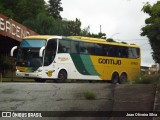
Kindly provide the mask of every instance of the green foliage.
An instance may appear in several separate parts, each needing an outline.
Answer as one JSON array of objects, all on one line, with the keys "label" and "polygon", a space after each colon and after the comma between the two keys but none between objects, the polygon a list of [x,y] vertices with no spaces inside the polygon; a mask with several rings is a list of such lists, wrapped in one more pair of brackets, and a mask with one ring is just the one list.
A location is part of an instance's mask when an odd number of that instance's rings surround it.
[{"label": "green foliage", "polygon": [[88,100],[93,100],[97,97],[96,96],[93,92],[87,92],[89,91],[85,92],[84,93],[84,97]]},{"label": "green foliage", "polygon": [[62,27],[59,27],[59,25],[58,21],[53,18],[52,16],[48,16],[47,14],[43,13],[39,13],[36,17],[35,19],[29,20],[24,21],[24,22],[23,24],[33,30],[40,34],[50,34],[52,35],[57,34],[57,35],[61,33],[57,33],[61,30],[58,30]]},{"label": "green foliage", "polygon": [[105,33],[101,33],[101,32],[97,34],[93,34],[93,32],[89,37],[101,38],[107,35]]},{"label": "green foliage", "polygon": [[160,77],[159,75],[143,75],[145,76],[141,76],[141,78],[138,78],[138,77],[132,82],[135,84],[156,84]]},{"label": "green foliage", "polygon": [[76,20],[74,21],[70,21],[72,20],[68,21],[64,20],[62,21],[63,27],[63,31],[64,29],[63,34],[67,36],[72,35],[80,35],[81,29],[81,21],[80,20],[76,18]]},{"label": "green foliage", "polygon": [[87,31],[84,29],[83,29],[80,34],[82,36],[90,37],[97,38],[102,38],[106,39],[105,35],[106,37],[106,34],[104,33],[100,33],[96,34],[88,32],[87,34]]},{"label": "green foliage", "polygon": [[146,26],[145,25],[142,29],[142,31],[141,35],[143,36],[147,36],[149,39],[149,41],[151,45],[153,51],[152,55],[154,60],[155,60],[156,63],[160,63],[160,46],[159,48],[160,42],[160,33],[159,35],[160,31],[160,1],[156,1],[158,2],[152,6],[147,2],[143,7],[143,12],[147,13],[150,17],[145,20]]},{"label": "green foliage", "polygon": [[10,18],[11,18],[16,21],[20,23],[24,22],[26,20],[30,19],[30,20],[35,18],[35,16],[41,12],[45,12],[46,11],[45,7],[45,3],[44,0],[6,0],[8,1],[4,0],[0,0],[0,12]]},{"label": "green foliage", "polygon": [[127,44],[127,42],[120,42],[123,44]]},{"label": "green foliage", "polygon": [[95,34],[89,32],[89,27],[84,29],[81,29],[81,21],[77,18],[74,20],[62,20],[60,13],[63,9],[61,6],[61,0],[49,0],[48,4],[46,4],[44,0],[0,0],[0,13],[1,13],[14,20],[26,26],[36,32],[40,34],[62,35],[68,36],[73,35],[78,35],[90,37],[101,38],[106,35],[105,33],[101,33]]},{"label": "green foliage", "polygon": [[37,15],[35,19],[29,20],[24,21],[23,24],[33,30],[40,34],[58,35],[67,35],[65,36],[74,35],[79,35],[81,30],[80,27],[81,27],[81,23],[80,20],[76,19],[75,21],[66,21],[58,19],[56,19],[51,16],[49,16],[45,13],[41,13]]},{"label": "green foliage", "polygon": [[14,68],[15,66],[13,58],[12,58],[8,56],[0,55],[0,72],[4,73],[5,70],[8,70]]},{"label": "green foliage", "polygon": [[16,7],[16,16],[18,16],[18,22],[22,23],[26,20],[31,20],[35,18],[39,13],[47,11],[45,9],[45,4],[44,0],[20,0],[20,3],[19,1]]},{"label": "green foliage", "polygon": [[81,31],[80,35],[83,36],[97,38],[101,38],[106,39],[106,36],[105,38],[106,34],[105,33],[101,33],[101,32],[97,34],[91,33],[89,32],[90,28],[90,26],[89,26],[85,28],[81,30]]},{"label": "green foliage", "polygon": [[82,29],[80,35],[83,36],[88,36],[90,34],[89,29],[90,31],[90,26],[85,27],[87,28]]},{"label": "green foliage", "polygon": [[17,5],[17,3],[21,0],[13,0],[15,1],[11,0],[6,0],[8,1],[4,0],[0,0],[0,13],[1,13],[5,15],[10,18],[15,19],[16,17],[15,5],[16,7]]},{"label": "green foliage", "polygon": [[63,9],[61,6],[62,2],[61,4],[61,0],[49,0],[49,5],[48,3],[47,8],[49,15],[53,16],[55,19],[62,19],[61,15],[60,17],[60,12],[64,10]]},{"label": "green foliage", "polygon": [[112,39],[112,38],[108,38],[107,41],[108,42],[117,42]]}]

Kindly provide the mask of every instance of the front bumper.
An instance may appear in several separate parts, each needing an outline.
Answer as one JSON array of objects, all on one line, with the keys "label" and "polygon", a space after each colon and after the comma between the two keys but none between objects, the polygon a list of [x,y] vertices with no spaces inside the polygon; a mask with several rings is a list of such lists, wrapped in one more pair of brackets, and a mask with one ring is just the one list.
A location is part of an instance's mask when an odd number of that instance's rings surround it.
[{"label": "front bumper", "polygon": [[22,72],[16,71],[16,76],[20,77],[29,78],[42,78],[42,73],[40,72],[32,72],[34,73],[26,72]]}]

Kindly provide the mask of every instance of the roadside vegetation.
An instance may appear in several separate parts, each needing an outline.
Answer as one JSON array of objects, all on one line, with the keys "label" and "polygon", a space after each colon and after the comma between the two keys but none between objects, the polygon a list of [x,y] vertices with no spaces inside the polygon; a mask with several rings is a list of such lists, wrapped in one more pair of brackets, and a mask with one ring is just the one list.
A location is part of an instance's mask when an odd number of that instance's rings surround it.
[{"label": "roadside vegetation", "polygon": [[85,98],[85,99],[90,100],[95,100],[96,98],[96,94],[92,92],[87,91],[83,93],[83,94]]},{"label": "roadside vegetation", "polygon": [[[160,80],[160,74],[150,74],[152,75],[145,74],[147,75],[142,75],[139,77],[137,77],[133,80],[128,81],[124,84],[150,84],[157,85],[159,80]],[[34,80],[32,79],[20,78],[15,75],[15,70],[11,71],[13,70],[6,70],[4,74],[0,73],[0,82],[34,82]],[[89,81],[77,80],[79,81],[75,80],[67,80],[66,83],[89,83]],[[106,84],[111,82],[97,81],[92,82],[95,83],[102,83]],[[86,94],[86,96],[90,96],[90,92],[86,92],[83,94]],[[52,82],[51,80],[47,82]]]},{"label": "roadside vegetation", "polygon": [[157,74],[153,75],[144,75],[139,78],[138,76],[135,80],[134,79],[132,83],[135,84],[157,84],[160,78],[160,74]]},{"label": "roadside vegetation", "polygon": [[132,84],[149,84],[153,85],[153,88],[155,92],[153,93],[156,94],[157,86],[158,88],[158,83],[160,79],[160,74],[153,74],[149,75],[147,74],[142,76],[139,78],[135,78],[137,79],[133,80]]}]

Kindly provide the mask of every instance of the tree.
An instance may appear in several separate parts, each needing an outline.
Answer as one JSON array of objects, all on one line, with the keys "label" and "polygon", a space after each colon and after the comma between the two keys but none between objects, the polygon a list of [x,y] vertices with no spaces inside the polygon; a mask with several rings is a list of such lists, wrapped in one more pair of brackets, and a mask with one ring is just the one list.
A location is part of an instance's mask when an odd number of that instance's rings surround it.
[{"label": "tree", "polygon": [[49,15],[53,16],[55,19],[62,19],[61,15],[60,14],[61,11],[63,11],[63,8],[61,6],[61,0],[49,0],[49,5],[48,3],[47,8]]},{"label": "tree", "polygon": [[108,42],[117,42],[112,39],[112,38],[108,38],[107,41]]},{"label": "tree", "polygon": [[92,33],[91,35],[90,31],[86,36],[87,37],[100,38],[106,39],[105,35],[106,37],[106,34],[104,33],[100,33],[96,34]]},{"label": "tree", "polygon": [[89,33],[90,27],[91,26],[89,26],[85,27],[85,28],[81,30],[81,35],[84,36],[89,36],[90,32]]},{"label": "tree", "polygon": [[6,0],[8,1],[4,0],[0,0],[0,13],[1,13],[5,15],[10,18],[15,19],[16,17],[16,13],[15,15],[16,11],[15,13],[15,8],[17,5],[17,3],[21,0],[13,0],[15,1],[11,0]]},{"label": "tree", "polygon": [[49,0],[49,4],[45,4],[44,0],[6,0],[0,0],[0,13],[1,13],[14,20],[22,24],[36,32],[40,34],[49,34],[54,35],[52,34],[69,36],[72,35],[79,35],[84,36],[102,38],[100,37],[105,36],[105,33],[91,34],[89,31],[90,27],[89,26],[86,28],[82,30],[81,27],[81,21],[77,18],[74,20],[62,20],[62,17],[60,16],[60,12],[64,10],[63,9],[61,6],[61,0]]},{"label": "tree", "polygon": [[46,9],[44,0],[0,0],[0,13],[1,13],[14,20],[20,23],[22,23],[26,20],[35,18],[39,13],[43,12],[47,12]]},{"label": "tree", "polygon": [[92,34],[89,32],[90,28],[90,26],[87,27],[81,30],[81,34],[79,35],[83,36],[97,38],[101,38],[106,39],[106,34],[105,33],[101,33],[101,32],[97,34],[92,33]]},{"label": "tree", "polygon": [[71,20],[67,21],[69,20],[63,20],[63,32],[64,30],[63,34],[67,36],[74,35],[80,35],[81,31],[81,21],[80,20],[76,18],[76,20],[75,21]]},{"label": "tree", "polygon": [[155,60],[155,62],[160,64],[160,45],[159,47],[160,43],[160,1],[157,1],[157,3],[153,5],[151,5],[147,2],[143,7],[143,9],[142,9],[144,13],[147,13],[150,17],[145,20],[146,25],[142,28],[142,32],[141,35],[143,36],[147,36],[149,39],[150,44],[153,51],[152,55],[154,60]]},{"label": "tree", "polygon": [[56,20],[51,16],[49,16],[45,13],[39,13],[36,17],[35,19],[25,21],[23,24],[36,32],[42,35],[48,34],[49,35],[62,35],[62,31],[61,22],[62,21]]},{"label": "tree", "polygon": [[18,15],[18,18],[16,20],[21,23],[22,23],[27,20],[31,20],[35,18],[36,18],[36,16],[40,13],[42,13],[47,12],[45,8],[45,4],[44,0],[20,0],[17,5],[15,9],[15,13],[17,17]]}]

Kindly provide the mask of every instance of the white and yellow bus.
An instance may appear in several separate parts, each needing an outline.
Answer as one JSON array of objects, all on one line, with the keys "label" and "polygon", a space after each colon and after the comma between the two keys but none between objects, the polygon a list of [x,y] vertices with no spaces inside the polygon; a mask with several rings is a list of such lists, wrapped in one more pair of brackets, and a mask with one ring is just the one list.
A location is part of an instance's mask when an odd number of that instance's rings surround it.
[{"label": "white and yellow bus", "polygon": [[140,63],[141,59],[140,54],[140,47],[134,44],[125,44],[114,42],[108,42],[104,39],[93,38],[77,36],[71,36],[67,37],[59,36],[45,36],[39,35],[41,36],[33,36],[25,37],[22,41],[19,47],[16,46],[12,48],[11,52],[11,56],[13,56],[14,50],[18,48],[16,63],[16,75],[20,77],[31,78],[38,82],[43,82],[49,79],[54,80],[57,82],[64,82],[68,79],[91,80],[110,80],[114,83],[122,83],[127,80],[132,80],[140,74]]}]

